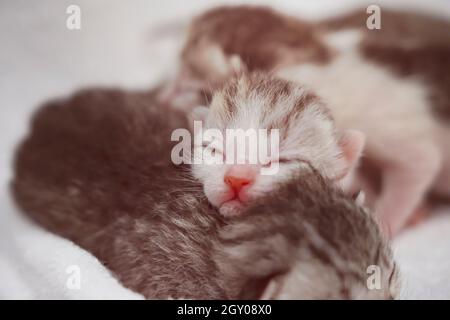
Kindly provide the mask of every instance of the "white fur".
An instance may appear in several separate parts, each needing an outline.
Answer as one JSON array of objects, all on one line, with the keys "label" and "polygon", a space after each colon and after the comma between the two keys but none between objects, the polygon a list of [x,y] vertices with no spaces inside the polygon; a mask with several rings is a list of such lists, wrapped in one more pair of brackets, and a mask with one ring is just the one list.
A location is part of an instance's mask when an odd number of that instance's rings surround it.
[{"label": "white fur", "polygon": [[[426,88],[419,79],[402,79],[395,76],[385,68],[374,64],[364,59],[357,50],[358,39],[357,32],[343,31],[327,36],[328,44],[340,52],[330,64],[322,65],[307,64],[283,69],[278,73],[281,77],[307,85],[316,92],[326,101],[327,105],[332,111],[338,127],[355,128],[366,133],[368,137],[368,144],[376,148],[384,148],[386,140],[399,139],[430,139],[435,125],[428,109]],[[343,41],[345,45],[337,45],[338,40]]]}]

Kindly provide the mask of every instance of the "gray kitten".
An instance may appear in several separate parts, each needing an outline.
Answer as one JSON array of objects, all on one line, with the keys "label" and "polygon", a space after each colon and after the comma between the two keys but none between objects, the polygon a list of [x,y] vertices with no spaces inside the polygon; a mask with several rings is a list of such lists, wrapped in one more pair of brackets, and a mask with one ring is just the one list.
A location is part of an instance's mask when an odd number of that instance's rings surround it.
[{"label": "gray kitten", "polygon": [[[17,203],[30,218],[49,230],[71,240],[92,253],[127,287],[151,299],[183,298],[198,299],[279,298],[393,298],[397,295],[398,276],[388,243],[384,240],[372,216],[334,187],[311,167],[267,196],[258,198],[238,217],[226,220],[208,202],[199,183],[191,179],[189,168],[172,165],[169,158],[172,145],[169,140],[172,129],[188,126],[183,115],[173,112],[163,112],[155,101],[155,92],[133,92],[93,89],[80,92],[68,99],[53,101],[41,108],[33,118],[31,132],[17,151],[12,191]],[[380,289],[368,290],[366,269],[373,264],[380,268]]]}]

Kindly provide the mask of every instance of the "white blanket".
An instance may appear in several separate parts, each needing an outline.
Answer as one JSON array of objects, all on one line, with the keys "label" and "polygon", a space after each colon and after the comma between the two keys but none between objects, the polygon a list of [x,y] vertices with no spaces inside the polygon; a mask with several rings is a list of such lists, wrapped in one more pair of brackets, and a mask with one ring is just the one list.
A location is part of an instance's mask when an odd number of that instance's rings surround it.
[{"label": "white blanket", "polygon": [[[13,206],[7,193],[7,184],[12,175],[10,167],[14,147],[26,132],[30,114],[43,100],[57,95],[68,94],[80,86],[99,85],[118,85],[131,88],[146,88],[158,82],[172,72],[182,35],[170,31],[170,26],[186,20],[193,14],[213,4],[210,0],[187,1],[181,0],[170,0],[155,2],[137,0],[131,1],[47,1],[32,2],[20,0],[1,2],[0,8],[0,122],[2,132],[0,136],[0,299],[46,299],[138,299],[143,297],[121,286],[99,262],[95,257],[68,241],[44,231],[27,220]],[[435,298],[450,299],[450,208],[442,208],[434,218],[398,238],[394,244],[396,257],[403,272],[403,298]],[[290,12],[317,17],[361,4],[358,0],[348,1],[348,5],[342,7],[342,1],[286,1],[277,1],[277,6]],[[450,16],[448,0],[422,1],[395,1],[398,6],[416,7]],[[65,24],[67,6],[75,3],[80,5],[82,13],[82,29],[78,31],[67,31]]]},{"label": "white blanket", "polygon": [[2,192],[1,201],[3,209],[0,224],[0,299],[142,299],[142,296],[123,287],[99,261],[89,253],[71,242],[48,232],[33,224],[16,210],[5,193]]}]

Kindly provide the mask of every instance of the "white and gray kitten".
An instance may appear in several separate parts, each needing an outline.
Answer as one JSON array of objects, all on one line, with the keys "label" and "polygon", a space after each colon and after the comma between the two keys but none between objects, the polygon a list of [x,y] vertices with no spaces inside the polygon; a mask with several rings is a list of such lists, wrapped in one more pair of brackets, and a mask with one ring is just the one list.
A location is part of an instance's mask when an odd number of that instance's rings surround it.
[{"label": "white and gray kitten", "polygon": [[[195,108],[193,114],[195,119],[203,121],[204,130],[210,129],[219,130],[225,141],[219,144],[207,143],[197,138],[195,148],[203,150],[213,147],[213,152],[222,156],[222,162],[214,163],[201,162],[192,166],[192,173],[203,185],[207,198],[225,216],[239,215],[242,208],[250,202],[273,190],[277,183],[285,181],[305,168],[304,162],[312,163],[322,175],[340,185],[357,164],[364,144],[364,138],[359,132],[351,130],[337,130],[328,109],[320,99],[301,85],[274,77],[267,73],[245,72],[227,81],[223,87],[215,91],[208,108]],[[239,150],[229,153],[234,146],[229,147],[233,139],[227,139],[227,132],[231,129],[256,131],[261,129],[278,130],[279,138],[277,153],[269,155],[268,159],[257,159],[256,163],[250,162],[254,153],[258,153],[257,148],[251,149],[247,140],[246,150]],[[262,174],[263,167],[275,165],[278,169],[271,174]],[[235,154],[240,152],[244,154],[239,164]],[[202,132],[193,132],[197,136]]]}]

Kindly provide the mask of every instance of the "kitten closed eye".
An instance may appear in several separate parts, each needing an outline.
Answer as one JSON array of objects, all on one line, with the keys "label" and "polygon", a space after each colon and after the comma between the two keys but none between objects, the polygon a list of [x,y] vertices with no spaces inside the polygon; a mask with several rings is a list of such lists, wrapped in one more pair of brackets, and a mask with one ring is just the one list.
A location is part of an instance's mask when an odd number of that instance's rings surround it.
[{"label": "kitten closed eye", "polygon": [[305,160],[300,158],[281,158],[277,159],[269,160],[267,163],[263,164],[263,167],[268,167],[273,164],[275,163],[282,164],[307,164],[309,163]]}]

